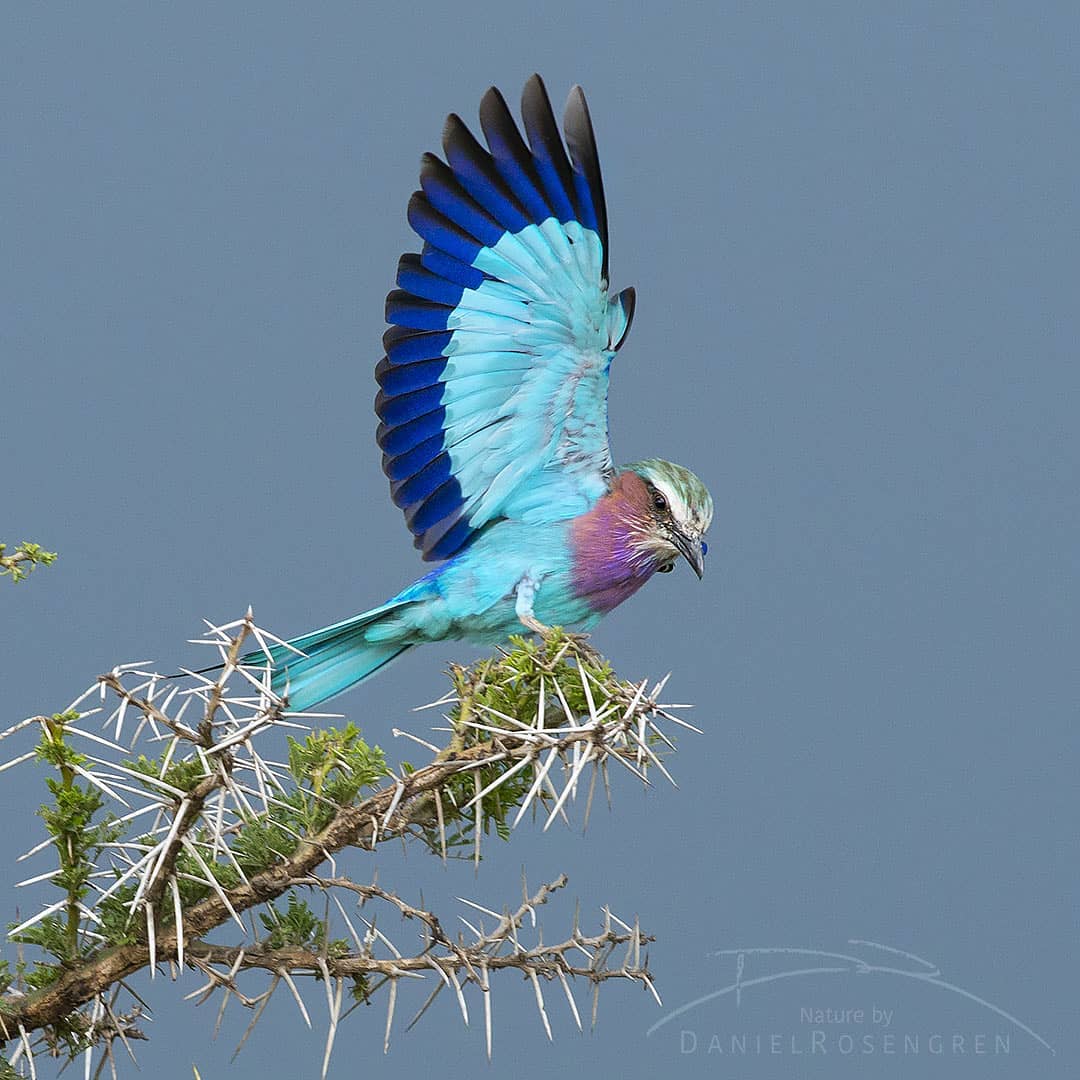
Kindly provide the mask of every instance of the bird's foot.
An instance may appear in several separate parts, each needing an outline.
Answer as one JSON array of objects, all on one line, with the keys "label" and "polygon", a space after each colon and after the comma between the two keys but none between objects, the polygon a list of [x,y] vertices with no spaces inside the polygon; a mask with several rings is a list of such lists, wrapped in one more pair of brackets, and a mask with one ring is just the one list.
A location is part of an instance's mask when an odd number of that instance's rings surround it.
[{"label": "bird's foot", "polygon": [[541,622],[530,612],[523,612],[518,614],[519,620],[525,628],[537,634],[542,637],[546,637],[551,633],[553,628]]},{"label": "bird's foot", "polygon": [[561,655],[565,649],[568,644],[573,652],[585,660],[594,662],[602,659],[600,653],[591,646],[588,634],[574,632],[544,624],[532,616],[519,616],[520,621],[526,628],[535,633],[551,647],[556,643],[563,646],[559,651]]}]

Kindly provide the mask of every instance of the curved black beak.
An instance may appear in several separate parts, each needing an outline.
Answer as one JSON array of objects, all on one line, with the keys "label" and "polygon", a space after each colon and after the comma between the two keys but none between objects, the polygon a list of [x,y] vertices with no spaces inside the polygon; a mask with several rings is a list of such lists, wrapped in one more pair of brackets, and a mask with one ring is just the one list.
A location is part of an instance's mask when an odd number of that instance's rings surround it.
[{"label": "curved black beak", "polygon": [[672,541],[679,552],[687,561],[699,579],[703,578],[704,564],[704,555],[701,539],[693,539],[678,531],[674,531],[672,535]]}]

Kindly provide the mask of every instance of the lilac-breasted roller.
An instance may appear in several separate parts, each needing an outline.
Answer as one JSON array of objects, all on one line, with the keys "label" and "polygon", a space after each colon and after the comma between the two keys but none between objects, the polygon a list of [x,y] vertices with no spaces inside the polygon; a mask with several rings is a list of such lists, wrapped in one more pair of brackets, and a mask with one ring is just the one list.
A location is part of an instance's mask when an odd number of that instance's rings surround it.
[{"label": "lilac-breasted roller", "polygon": [[310,708],[372,675],[413,645],[447,639],[494,643],[524,628],[540,632],[552,624],[586,631],[658,572],[670,571],[679,555],[701,576],[713,504],[705,485],[684,467],[654,458],[616,468],[608,444],[607,401],[610,364],[627,335],[634,308],[634,290],[609,293],[607,215],[592,124],[582,91],[575,86],[565,108],[562,138],[541,78],[528,80],[522,98],[523,137],[498,89],[487,91],[479,109],[486,150],[456,114],[447,119],[443,137],[444,159],[423,155],[420,183],[408,206],[408,220],[423,242],[421,253],[403,255],[386,306],[385,356],[376,368],[378,437],[393,500],[403,511],[423,558],[438,565],[381,606],[296,639],[271,650],[274,688],[297,709]]}]

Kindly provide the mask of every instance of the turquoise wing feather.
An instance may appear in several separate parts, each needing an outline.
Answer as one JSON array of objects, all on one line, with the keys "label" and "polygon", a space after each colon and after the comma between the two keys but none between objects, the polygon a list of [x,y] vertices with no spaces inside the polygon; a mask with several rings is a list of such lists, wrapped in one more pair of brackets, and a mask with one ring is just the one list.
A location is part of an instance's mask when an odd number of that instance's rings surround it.
[{"label": "turquoise wing feather", "polygon": [[572,90],[564,115],[565,148],[543,82],[535,75],[526,85],[521,104],[527,143],[499,92],[492,87],[481,102],[480,118],[488,146],[483,148],[455,114],[448,119],[443,141],[446,162],[430,154],[423,158],[420,188],[409,204],[409,222],[424,241],[422,253],[401,257],[396,288],[387,298],[386,355],[377,368],[379,440],[393,500],[402,510],[425,560],[445,560],[464,548],[491,521],[507,519],[538,523],[569,518],[586,511],[603,492],[612,465],[607,432],[608,368],[628,329],[633,314],[633,289],[609,298],[606,208],[592,127],[581,88]]}]

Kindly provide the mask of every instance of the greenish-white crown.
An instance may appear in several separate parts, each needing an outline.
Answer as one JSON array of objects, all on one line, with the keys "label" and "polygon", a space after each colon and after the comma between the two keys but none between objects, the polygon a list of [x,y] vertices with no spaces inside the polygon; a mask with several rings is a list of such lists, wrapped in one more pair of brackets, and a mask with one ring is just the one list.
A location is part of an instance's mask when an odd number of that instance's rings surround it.
[{"label": "greenish-white crown", "polygon": [[712,497],[702,481],[686,468],[663,459],[651,458],[629,464],[624,468],[634,471],[664,495],[667,500],[673,518],[687,535],[699,540],[709,527],[712,521],[714,510]]}]

